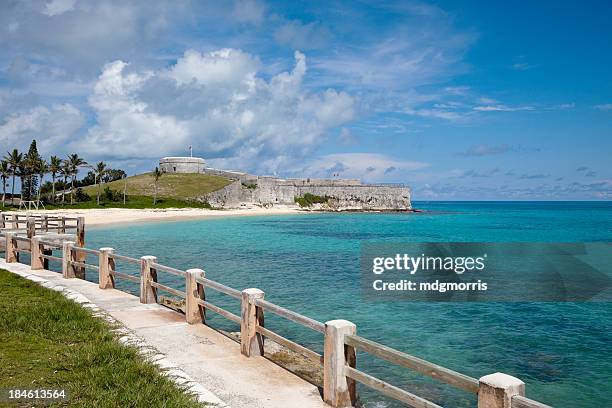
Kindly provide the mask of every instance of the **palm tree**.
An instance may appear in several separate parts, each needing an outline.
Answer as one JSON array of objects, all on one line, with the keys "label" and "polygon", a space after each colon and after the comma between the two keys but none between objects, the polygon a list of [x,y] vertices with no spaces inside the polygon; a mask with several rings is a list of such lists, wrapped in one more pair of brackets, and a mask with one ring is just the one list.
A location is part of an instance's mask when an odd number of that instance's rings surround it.
[{"label": "palm tree", "polygon": [[62,206],[65,202],[65,195],[67,183],[67,180],[71,173],[71,167],[69,162],[65,160],[62,161],[61,169],[60,171],[63,178],[62,202]]},{"label": "palm tree", "polygon": [[61,172],[62,161],[59,157],[55,156],[51,156],[50,159],[48,171],[51,173],[52,177],[52,201],[54,204],[56,200],[55,193],[55,186],[57,174]]},{"label": "palm tree", "polygon": [[71,201],[72,205],[74,201],[74,186],[78,172],[79,167],[83,166],[87,164],[87,162],[76,154],[70,154],[67,160],[70,166],[71,176],[71,196],[70,194]]},{"label": "palm tree", "polygon": [[11,205],[14,205],[14,200],[15,178],[22,163],[23,159],[23,154],[18,152],[18,150],[14,148],[12,152],[8,152],[4,159],[8,164],[10,168],[10,172],[12,177],[11,201]]},{"label": "palm tree", "polygon": [[97,205],[100,205],[100,190],[102,182],[102,178],[106,173],[108,170],[107,166],[103,161],[99,161],[93,169],[95,173],[98,187],[97,190]]},{"label": "palm tree", "polygon": [[7,181],[10,175],[10,168],[8,162],[4,160],[3,160],[1,161],[0,162],[0,179],[2,180],[3,192],[2,200],[2,204],[3,208],[5,206],[6,188]]},{"label": "palm tree", "polygon": [[156,205],[157,197],[158,186],[158,182],[162,175],[163,175],[163,171],[156,167],[152,175],[154,178],[154,196],[153,205]]},{"label": "palm tree", "polygon": [[36,173],[37,173],[40,179],[38,188],[37,201],[39,201],[40,203],[41,194],[43,183],[44,175],[49,172],[49,166],[46,161],[42,158],[40,158],[37,162],[35,166]]}]

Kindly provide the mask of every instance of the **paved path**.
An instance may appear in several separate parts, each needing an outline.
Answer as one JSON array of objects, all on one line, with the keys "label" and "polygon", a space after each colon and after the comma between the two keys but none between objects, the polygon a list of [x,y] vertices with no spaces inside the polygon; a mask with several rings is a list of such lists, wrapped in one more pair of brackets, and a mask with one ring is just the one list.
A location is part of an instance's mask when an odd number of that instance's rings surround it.
[{"label": "paved path", "polygon": [[52,284],[60,285],[82,295],[122,324],[134,334],[167,356],[167,359],[208,390],[210,402],[222,402],[235,408],[275,407],[282,408],[328,408],[321,398],[318,388],[262,357],[247,358],[241,355],[239,344],[205,325],[189,325],[185,323],[183,315],[156,304],[148,305],[140,304],[137,297],[114,289],[100,290],[97,284],[79,279],[63,279],[61,274],[45,270],[31,271],[28,265],[16,264],[8,264],[0,257],[0,268],[16,272],[23,276],[34,275],[48,281]]}]

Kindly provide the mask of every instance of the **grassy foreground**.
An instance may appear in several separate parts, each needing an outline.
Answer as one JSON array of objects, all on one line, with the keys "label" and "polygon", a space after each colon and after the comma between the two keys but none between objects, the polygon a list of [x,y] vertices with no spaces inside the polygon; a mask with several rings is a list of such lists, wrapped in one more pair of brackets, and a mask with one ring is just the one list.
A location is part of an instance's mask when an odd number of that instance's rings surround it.
[{"label": "grassy foreground", "polygon": [[157,367],[141,359],[134,348],[122,345],[115,340],[106,323],[94,317],[86,310],[59,294],[4,270],[0,270],[0,372],[0,388],[64,388],[69,390],[70,399],[52,406],[95,407],[202,407],[193,398],[176,387],[171,381],[159,374]]}]

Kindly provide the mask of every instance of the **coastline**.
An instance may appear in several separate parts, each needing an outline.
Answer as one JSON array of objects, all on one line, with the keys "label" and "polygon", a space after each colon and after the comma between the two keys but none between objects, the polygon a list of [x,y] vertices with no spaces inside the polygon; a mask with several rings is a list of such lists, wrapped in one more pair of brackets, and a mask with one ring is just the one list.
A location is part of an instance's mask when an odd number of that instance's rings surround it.
[{"label": "coastline", "polygon": [[35,211],[36,213],[51,214],[62,214],[74,217],[81,216],[85,217],[85,223],[88,227],[95,226],[99,226],[166,221],[192,220],[240,216],[279,215],[292,214],[303,214],[311,212],[302,210],[296,207],[285,207],[263,208],[256,207],[252,208],[221,210],[216,210],[193,208],[138,209],[109,208],[91,209],[68,209]]}]

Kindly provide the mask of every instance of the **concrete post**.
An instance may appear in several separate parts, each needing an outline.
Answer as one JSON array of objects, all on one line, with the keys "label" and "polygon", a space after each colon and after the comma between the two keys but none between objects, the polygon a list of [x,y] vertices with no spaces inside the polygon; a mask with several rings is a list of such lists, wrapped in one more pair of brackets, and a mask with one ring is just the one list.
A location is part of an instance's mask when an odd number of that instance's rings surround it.
[{"label": "concrete post", "polygon": [[114,253],[114,249],[109,247],[99,248],[99,288],[102,289],[115,288],[114,276],[112,274],[115,268],[115,263],[113,258],[108,255]]},{"label": "concrete post", "polygon": [[71,262],[75,260],[73,248],[74,242],[70,241],[64,241],[62,244],[62,274],[64,278],[76,278],[75,270]]},{"label": "concrete post", "polygon": [[4,215],[2,211],[0,211],[0,228],[5,228],[5,226]]},{"label": "concrete post", "polygon": [[66,220],[64,216],[60,216],[58,222],[57,220],[58,229],[58,233],[60,234],[64,234],[65,232],[65,226]]},{"label": "concrete post", "polygon": [[35,236],[30,239],[31,257],[31,270],[37,270],[44,269],[44,258],[41,256],[43,252],[43,247],[40,242],[40,238]]},{"label": "concrete post", "polygon": [[255,299],[263,299],[265,295],[264,291],[254,288],[242,290],[241,305],[241,353],[247,357],[256,356],[263,356],[264,352],[264,339],[262,335],[256,331],[257,326],[264,326],[264,320],[263,309],[256,306]]},{"label": "concrete post", "polygon": [[157,282],[157,275],[156,271],[151,264],[156,262],[157,257],[153,256],[142,256],[141,259],[140,284],[140,303],[157,303],[157,289],[152,286],[150,282]]},{"label": "concrete post", "polygon": [[14,238],[14,233],[10,232],[7,232],[4,234],[6,247],[5,250],[5,259],[7,263],[13,263],[18,262],[17,242]]},{"label": "concrete post", "polygon": [[19,228],[18,217],[18,215],[17,214],[13,214],[11,218],[12,222],[12,229],[16,229],[15,230]]},{"label": "concrete post", "polygon": [[324,354],[324,380],[323,395],[324,401],[333,407],[351,407],[356,399],[356,388],[353,380],[347,378],[344,371],[344,367],[348,365],[354,368],[355,364],[355,348],[345,345],[344,336],[356,333],[356,325],[349,321],[343,320],[333,320],[325,323]]},{"label": "concrete post", "polygon": [[201,269],[190,269],[186,271],[185,280],[186,295],[185,300],[185,309],[186,321],[190,324],[203,323],[205,320],[203,310],[197,302],[198,298],[204,300],[203,286],[195,280],[199,278],[204,278],[205,272]]},{"label": "concrete post", "polygon": [[525,396],[525,383],[519,379],[509,375],[501,373],[495,373],[479,378],[478,408],[511,408],[511,402],[512,396],[516,395]]},{"label": "concrete post", "polygon": [[48,232],[48,216],[46,215],[42,215],[41,222],[41,230],[45,232]]}]

